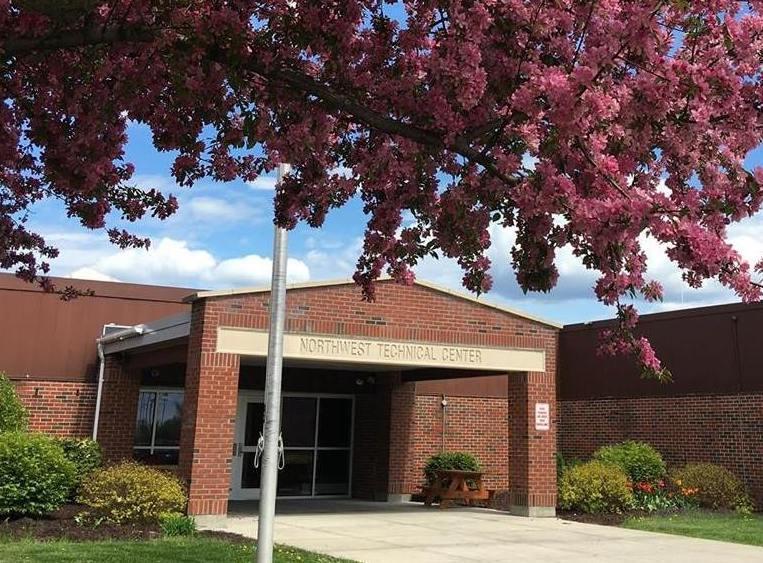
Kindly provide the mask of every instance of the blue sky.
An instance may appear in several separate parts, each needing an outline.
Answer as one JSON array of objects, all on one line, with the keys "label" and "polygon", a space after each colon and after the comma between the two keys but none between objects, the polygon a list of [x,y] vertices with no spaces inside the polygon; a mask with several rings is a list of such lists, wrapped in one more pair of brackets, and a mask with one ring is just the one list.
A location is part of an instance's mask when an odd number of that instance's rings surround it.
[{"label": "blue sky", "polygon": [[[134,249],[121,250],[109,244],[104,233],[87,230],[66,216],[58,202],[44,201],[33,209],[31,225],[62,252],[52,265],[52,274],[61,276],[202,288],[260,286],[269,283],[272,242],[272,204],[274,177],[262,177],[252,185],[241,182],[222,184],[202,182],[190,189],[176,186],[169,173],[173,156],[155,152],[150,134],[144,126],[131,125],[126,159],[136,165],[135,183],[157,187],[180,196],[180,212],[164,222],[150,219],[129,226],[134,233],[153,238],[150,251]],[[591,290],[596,274],[585,270],[569,252],[564,250],[559,254],[560,282],[554,293],[523,296],[514,279],[507,256],[514,237],[511,232],[494,225],[492,229],[493,243],[489,253],[494,263],[495,289],[483,299],[520,309],[564,324],[609,317],[612,312],[596,301]],[[351,277],[359,251],[366,218],[357,200],[331,214],[319,231],[302,224],[289,234],[289,280],[297,282]],[[644,312],[735,301],[735,297],[712,282],[700,290],[688,289],[656,243],[647,239],[645,246],[652,264],[650,271],[666,288],[666,302],[641,307]],[[757,217],[731,228],[731,239],[748,259],[755,260],[763,256],[763,219]],[[460,289],[461,272],[452,261],[431,259],[417,267],[417,277],[455,289]],[[763,163],[763,151],[757,150],[748,164]]]}]

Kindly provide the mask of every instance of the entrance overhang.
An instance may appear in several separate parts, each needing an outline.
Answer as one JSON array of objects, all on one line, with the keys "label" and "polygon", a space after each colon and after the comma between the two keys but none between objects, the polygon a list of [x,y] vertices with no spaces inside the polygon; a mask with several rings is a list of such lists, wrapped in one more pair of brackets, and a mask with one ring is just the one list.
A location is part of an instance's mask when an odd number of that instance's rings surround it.
[{"label": "entrance overhang", "polygon": [[[417,368],[423,367],[526,372],[546,372],[545,350],[537,349],[501,348],[420,342],[354,338],[311,334],[285,333],[284,338],[283,359],[355,364]],[[263,357],[267,356],[268,340],[268,331],[234,327],[218,327],[216,352],[238,354],[242,356]]]}]

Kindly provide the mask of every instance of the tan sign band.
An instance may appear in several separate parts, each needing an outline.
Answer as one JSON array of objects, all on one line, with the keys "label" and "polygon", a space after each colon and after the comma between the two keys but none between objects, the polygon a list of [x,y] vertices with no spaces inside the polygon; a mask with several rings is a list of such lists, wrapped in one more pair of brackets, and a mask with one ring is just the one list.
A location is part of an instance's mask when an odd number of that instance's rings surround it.
[{"label": "tan sign band", "polygon": [[[545,372],[545,352],[541,350],[478,347],[453,344],[435,344],[416,342],[371,340],[330,336],[287,333],[284,337],[284,358],[294,359],[418,367],[434,367],[510,371],[525,371]],[[263,357],[267,355],[268,333],[256,330],[230,327],[218,327],[216,352]]]}]

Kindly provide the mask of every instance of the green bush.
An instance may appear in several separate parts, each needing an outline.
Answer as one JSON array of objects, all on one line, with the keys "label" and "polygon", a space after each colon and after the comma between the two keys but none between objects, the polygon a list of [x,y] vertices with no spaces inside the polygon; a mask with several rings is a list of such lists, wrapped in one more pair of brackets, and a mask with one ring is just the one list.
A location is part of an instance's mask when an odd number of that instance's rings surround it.
[{"label": "green bush", "polygon": [[622,443],[601,447],[594,453],[593,459],[603,462],[617,465],[622,468],[633,483],[647,482],[656,483],[666,475],[666,465],[660,453],[650,445],[644,442],[626,441]]},{"label": "green bush", "polygon": [[464,452],[442,452],[432,456],[428,459],[424,469],[427,481],[431,483],[435,478],[435,471],[441,470],[480,471],[480,465],[476,458],[472,454]]},{"label": "green bush", "polygon": [[132,462],[124,462],[117,465],[93,471],[81,484],[78,501],[89,507],[94,517],[101,517],[115,523],[150,521],[157,521],[163,513],[180,513],[184,511],[187,499],[183,486],[179,479],[172,474]]},{"label": "green bush", "polygon": [[562,475],[559,485],[559,503],[561,508],[569,510],[577,510],[589,513],[613,512],[618,513],[633,506],[634,498],[626,473],[618,466],[593,460],[567,469]]},{"label": "green bush", "polygon": [[102,451],[100,445],[95,441],[89,438],[58,438],[58,441],[62,448],[66,457],[75,465],[77,480],[80,482],[93,471],[102,465]]},{"label": "green bush", "polygon": [[15,431],[23,431],[27,429],[27,413],[18,396],[15,387],[6,376],[3,372],[0,372],[0,432]]},{"label": "green bush", "polygon": [[54,511],[67,501],[75,479],[75,467],[65,456],[61,448],[53,438],[40,434],[31,434],[23,432],[0,432],[0,516],[19,515],[40,516]]},{"label": "green bush", "polygon": [[751,511],[754,507],[751,499],[740,480],[732,473],[723,467],[710,463],[691,463],[672,472],[671,479],[675,486],[685,494],[694,498],[697,504],[703,507],[715,509],[736,509],[744,512]]},{"label": "green bush", "polygon": [[561,452],[557,452],[556,457],[557,480],[561,479],[562,474],[568,469],[575,466],[579,465],[583,463],[583,461],[577,458],[565,458]]},{"label": "green bush", "polygon": [[162,531],[165,536],[187,536],[195,534],[196,530],[196,523],[194,518],[178,513],[166,513],[159,516],[159,521]]}]

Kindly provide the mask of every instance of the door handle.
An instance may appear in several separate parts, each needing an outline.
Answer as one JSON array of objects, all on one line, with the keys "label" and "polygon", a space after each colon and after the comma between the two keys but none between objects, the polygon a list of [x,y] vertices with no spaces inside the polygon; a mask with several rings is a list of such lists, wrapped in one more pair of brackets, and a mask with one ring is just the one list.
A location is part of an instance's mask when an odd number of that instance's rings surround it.
[{"label": "door handle", "polygon": [[234,442],[232,445],[232,457],[237,457],[238,455],[238,443]]}]

